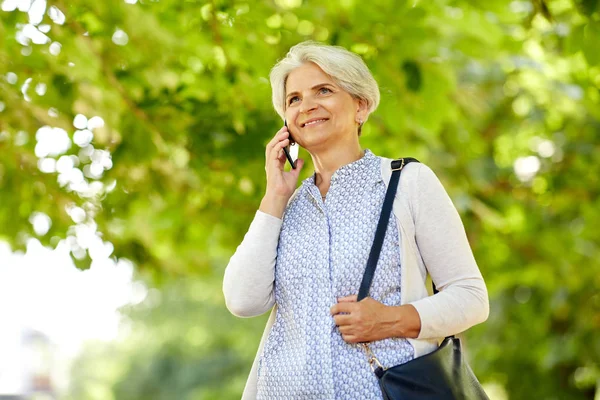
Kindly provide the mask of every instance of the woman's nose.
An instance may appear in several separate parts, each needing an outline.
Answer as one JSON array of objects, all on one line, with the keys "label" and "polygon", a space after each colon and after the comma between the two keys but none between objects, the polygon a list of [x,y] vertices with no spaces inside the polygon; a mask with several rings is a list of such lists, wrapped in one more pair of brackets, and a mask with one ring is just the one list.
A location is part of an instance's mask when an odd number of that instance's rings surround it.
[{"label": "woman's nose", "polygon": [[305,97],[303,100],[299,111],[302,113],[305,113],[313,111],[318,108],[318,103],[313,100],[309,97]]}]

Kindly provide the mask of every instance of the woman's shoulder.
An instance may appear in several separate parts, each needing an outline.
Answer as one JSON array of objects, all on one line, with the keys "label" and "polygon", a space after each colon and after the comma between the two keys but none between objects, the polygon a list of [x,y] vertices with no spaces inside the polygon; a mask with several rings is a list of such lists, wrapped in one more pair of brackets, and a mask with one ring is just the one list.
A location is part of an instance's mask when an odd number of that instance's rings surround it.
[{"label": "woman's shoulder", "polygon": [[[411,162],[403,167],[399,183],[398,194],[405,194],[402,196],[397,196],[402,200],[412,204],[419,201],[423,196],[427,196],[432,192],[437,192],[444,191],[443,187],[439,179],[433,170],[426,164],[419,162]],[[392,159],[381,157],[381,172],[383,180],[387,186],[392,173],[391,166]]]},{"label": "woman's shoulder", "polygon": [[[410,162],[403,167],[400,180],[400,185],[412,185],[417,182],[422,174],[429,175],[433,174],[433,171],[427,165],[417,161],[418,162]],[[382,177],[386,183],[388,182],[392,172],[391,164],[393,160],[398,160],[402,158],[393,159],[384,157],[380,157],[381,161],[381,167]]]}]

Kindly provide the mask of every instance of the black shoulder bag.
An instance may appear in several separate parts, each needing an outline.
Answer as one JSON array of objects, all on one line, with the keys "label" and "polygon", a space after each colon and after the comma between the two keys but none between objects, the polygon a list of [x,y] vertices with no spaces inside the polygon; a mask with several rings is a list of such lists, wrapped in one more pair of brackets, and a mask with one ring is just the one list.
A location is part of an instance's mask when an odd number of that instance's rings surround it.
[{"label": "black shoulder bag", "polygon": [[[367,343],[362,343],[367,355],[371,368],[377,377],[385,400],[452,400],[456,399],[473,400],[489,399],[472,371],[462,356],[460,340],[452,335],[444,339],[438,349],[431,353],[414,359],[406,363],[388,368],[383,367],[372,352]],[[358,301],[367,297],[372,282],[388,224],[401,172],[404,166],[411,162],[419,162],[413,158],[405,158],[392,161],[392,173],[386,194],[374,240],[358,295]],[[434,293],[438,293],[434,285]]]}]

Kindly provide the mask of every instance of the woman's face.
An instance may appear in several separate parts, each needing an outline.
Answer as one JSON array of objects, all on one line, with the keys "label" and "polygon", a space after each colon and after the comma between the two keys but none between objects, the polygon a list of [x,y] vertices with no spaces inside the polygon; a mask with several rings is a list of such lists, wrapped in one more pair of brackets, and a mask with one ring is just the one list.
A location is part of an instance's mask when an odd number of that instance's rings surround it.
[{"label": "woman's face", "polygon": [[331,77],[321,70],[319,66],[311,62],[294,69],[289,75],[286,84],[286,100],[285,117],[290,131],[295,141],[308,150],[320,148],[328,144],[339,143],[349,140],[356,140],[358,124],[357,120],[364,119],[366,108],[360,100],[354,98],[335,83]]}]

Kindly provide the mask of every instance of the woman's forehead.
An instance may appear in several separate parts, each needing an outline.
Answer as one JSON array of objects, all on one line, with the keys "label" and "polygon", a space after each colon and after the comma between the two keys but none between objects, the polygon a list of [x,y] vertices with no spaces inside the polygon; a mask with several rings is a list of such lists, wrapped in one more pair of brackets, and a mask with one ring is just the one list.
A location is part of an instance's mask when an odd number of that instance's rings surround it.
[{"label": "woman's forehead", "polygon": [[315,63],[310,62],[302,65],[291,71],[286,81],[286,93],[296,91],[300,91],[304,89],[313,87],[315,84],[326,83],[335,84],[335,81],[327,74]]}]

